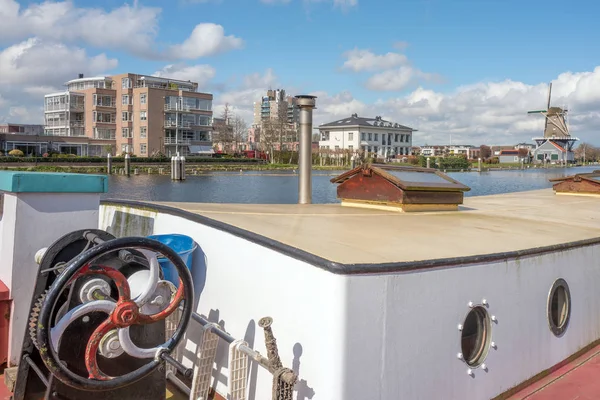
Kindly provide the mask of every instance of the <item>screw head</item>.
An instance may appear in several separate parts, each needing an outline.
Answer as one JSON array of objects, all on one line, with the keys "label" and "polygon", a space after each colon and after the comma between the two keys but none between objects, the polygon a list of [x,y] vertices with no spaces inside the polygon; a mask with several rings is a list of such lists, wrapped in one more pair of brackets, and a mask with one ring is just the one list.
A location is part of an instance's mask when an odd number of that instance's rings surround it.
[{"label": "screw head", "polygon": [[471,300],[468,304],[469,309],[470,308],[473,308],[474,306],[474,304]]},{"label": "screw head", "polygon": [[461,330],[462,332],[463,326],[462,324],[458,324],[457,328],[460,332]]},{"label": "screw head", "polygon": [[458,353],[457,356],[458,359],[461,360],[463,359],[463,355],[462,353]]},{"label": "screw head", "polygon": [[468,368],[467,373],[469,376],[474,376],[474,374],[472,370],[473,369],[469,369]]},{"label": "screw head", "polygon": [[484,305],[488,305],[487,299],[483,298],[485,299],[482,299],[482,304]]}]

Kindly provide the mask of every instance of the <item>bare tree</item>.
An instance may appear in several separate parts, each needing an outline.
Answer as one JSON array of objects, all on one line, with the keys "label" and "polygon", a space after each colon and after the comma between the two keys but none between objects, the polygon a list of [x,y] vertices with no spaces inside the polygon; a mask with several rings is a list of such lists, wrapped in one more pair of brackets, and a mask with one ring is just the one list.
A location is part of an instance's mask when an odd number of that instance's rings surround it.
[{"label": "bare tree", "polygon": [[260,130],[260,145],[262,151],[268,152],[271,164],[274,162],[274,153],[275,145],[279,139],[278,128],[277,124],[272,119],[267,119],[262,122]]},{"label": "bare tree", "polygon": [[584,162],[589,161],[596,161],[600,155],[600,149],[586,142],[581,142],[578,147],[574,149],[575,158],[580,159]]},{"label": "bare tree", "polygon": [[248,126],[245,120],[239,116],[235,116],[233,120],[232,127],[233,140],[235,145],[235,149],[239,149],[239,144],[245,142],[247,136]]},{"label": "bare tree", "polygon": [[234,141],[233,128],[231,124],[232,115],[229,104],[226,103],[222,112],[219,119],[215,119],[213,126],[214,131],[213,134],[213,140],[214,142],[222,144],[224,151],[227,152],[231,150],[232,145]]}]

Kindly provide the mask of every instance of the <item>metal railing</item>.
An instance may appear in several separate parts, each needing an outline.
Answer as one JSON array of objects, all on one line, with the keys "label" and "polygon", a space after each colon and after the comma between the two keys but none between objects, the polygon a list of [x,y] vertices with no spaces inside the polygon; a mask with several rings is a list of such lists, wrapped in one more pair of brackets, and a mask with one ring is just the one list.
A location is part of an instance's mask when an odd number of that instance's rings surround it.
[{"label": "metal railing", "polygon": [[189,128],[193,125],[191,123],[187,122],[183,122],[179,121],[177,124],[176,121],[170,120],[165,120],[165,125],[164,123],[165,128],[173,128],[177,127],[182,128]]},{"label": "metal railing", "polygon": [[180,138],[177,140],[176,138],[172,137],[165,137],[164,140],[164,144],[182,144],[186,145],[191,143],[193,141],[190,139],[184,139]]},{"label": "metal railing", "polygon": [[[180,363],[173,359],[171,361],[175,368],[168,368],[166,372],[166,378],[172,382],[184,393],[192,398],[206,398],[211,384],[212,370],[218,342],[222,340],[230,346],[229,370],[233,373],[228,384],[229,398],[245,398],[245,392],[247,385],[248,374],[247,361],[252,360],[264,368],[273,375],[273,387],[272,400],[293,400],[293,387],[298,380],[298,376],[293,370],[283,367],[279,356],[275,338],[271,329],[272,318],[268,317],[262,318],[258,324],[264,331],[266,349],[268,358],[249,347],[245,341],[236,339],[222,329],[218,324],[211,322],[193,311],[192,319],[203,327],[203,335],[198,347],[197,359],[194,368],[188,369]],[[191,388],[176,377],[174,369],[176,369],[188,378],[193,375],[192,386]]]}]

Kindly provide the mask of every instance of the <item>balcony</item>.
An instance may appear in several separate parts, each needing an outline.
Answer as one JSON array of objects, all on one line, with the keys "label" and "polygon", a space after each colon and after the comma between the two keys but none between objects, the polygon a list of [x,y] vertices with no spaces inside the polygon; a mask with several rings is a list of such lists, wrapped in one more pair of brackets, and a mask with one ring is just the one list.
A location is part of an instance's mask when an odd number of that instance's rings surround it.
[{"label": "balcony", "polygon": [[48,127],[66,127],[67,125],[67,120],[47,120],[45,126]]},{"label": "balcony", "polygon": [[189,128],[193,125],[189,122],[183,122],[179,121],[177,124],[176,121],[170,120],[165,120],[164,128]]},{"label": "balcony", "polygon": [[85,125],[84,121],[71,121],[70,124],[71,127],[74,128],[83,128]]},{"label": "balcony", "polygon": [[100,101],[93,105],[96,107],[112,108],[116,108],[116,103],[115,101],[107,102],[100,102]]},{"label": "balcony", "polygon": [[181,138],[177,140],[176,138],[172,137],[165,137],[164,142],[165,145],[172,145],[176,144],[183,145],[187,145],[191,144],[192,140],[190,139],[183,139]]}]

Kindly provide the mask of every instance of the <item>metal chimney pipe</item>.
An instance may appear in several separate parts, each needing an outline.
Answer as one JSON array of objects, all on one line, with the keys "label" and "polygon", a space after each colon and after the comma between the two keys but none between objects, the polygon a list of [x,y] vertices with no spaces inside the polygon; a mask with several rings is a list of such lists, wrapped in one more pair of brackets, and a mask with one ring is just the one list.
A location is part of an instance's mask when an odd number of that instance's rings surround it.
[{"label": "metal chimney pipe", "polygon": [[300,109],[300,126],[299,149],[299,195],[298,204],[312,204],[312,132],[313,120],[312,111],[315,107],[316,103],[316,96],[306,95],[299,95],[295,96],[297,100],[297,105]]}]

